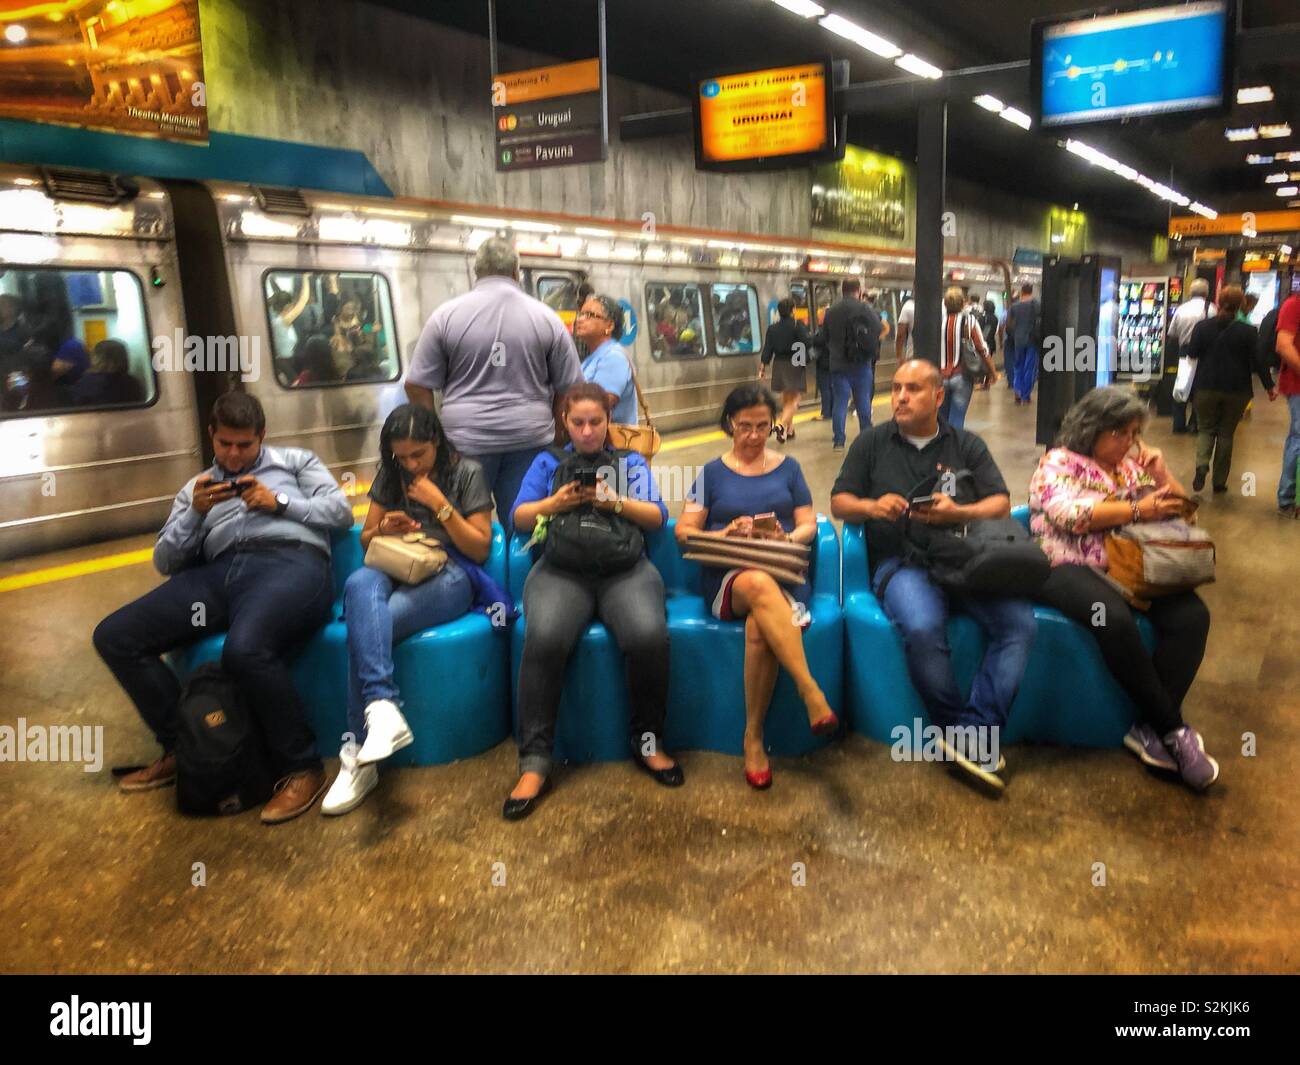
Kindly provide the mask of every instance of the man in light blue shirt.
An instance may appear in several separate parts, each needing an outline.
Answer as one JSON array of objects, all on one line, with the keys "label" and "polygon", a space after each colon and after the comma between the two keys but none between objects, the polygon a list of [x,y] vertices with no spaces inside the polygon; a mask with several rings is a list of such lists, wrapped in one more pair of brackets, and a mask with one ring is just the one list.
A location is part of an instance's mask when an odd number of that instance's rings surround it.
[{"label": "man in light blue shirt", "polygon": [[574,335],[589,353],[582,362],[582,375],[587,382],[599,384],[613,397],[615,404],[610,416],[611,422],[635,425],[638,421],[635,389],[630,355],[619,342],[624,332],[624,309],[609,296],[594,294],[586,299],[575,320]]},{"label": "man in light blue shirt", "polygon": [[333,597],[329,530],[349,528],[354,523],[350,504],[326,467],[309,450],[264,447],[265,415],[255,396],[233,391],[217,398],[208,427],[217,462],[182,488],[154,548],[154,563],[168,581],[103,620],[93,634],[94,645],[164,749],[156,763],[121,778],[123,791],[144,791],[174,783],[180,681],[158,656],[213,633],[226,631],[221,666],[238,684],[265,737],[274,769],[283,779],[261,815],[265,824],[281,823],[307,811],[325,789],[326,775],[285,655],[329,620]]},{"label": "man in light blue shirt", "polygon": [[493,236],[480,245],[475,260],[476,283],[471,291],[447,301],[433,312],[418,340],[404,384],[409,399],[433,410],[434,392],[442,392],[440,418],[446,434],[459,452],[479,463],[493,491],[499,518],[504,525],[524,475],[538,453],[555,441],[555,410],[559,395],[582,380],[578,357],[567,328],[551,308],[523,292],[518,281],[518,256],[510,242]]}]

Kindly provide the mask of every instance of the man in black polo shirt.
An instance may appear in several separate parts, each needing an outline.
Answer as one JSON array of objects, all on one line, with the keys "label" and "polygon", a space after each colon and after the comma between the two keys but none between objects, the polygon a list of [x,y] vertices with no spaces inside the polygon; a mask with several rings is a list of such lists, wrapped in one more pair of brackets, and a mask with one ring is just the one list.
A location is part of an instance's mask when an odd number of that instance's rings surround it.
[{"label": "man in black polo shirt", "polygon": [[[864,524],[873,590],[886,614],[903,635],[910,676],[935,726],[1002,726],[1021,682],[1036,629],[1032,603],[1023,599],[996,596],[963,596],[952,604],[968,612],[985,632],[989,645],[966,700],[954,679],[946,630],[950,604],[948,594],[934,583],[922,565],[903,562],[904,541],[899,519],[906,513],[911,522],[931,526],[953,526],[976,520],[1008,517],[1010,508],[1008,489],[985,443],[974,434],[939,421],[938,412],[944,397],[942,378],[933,363],[915,358],[896,369],[892,389],[892,420],[862,433],[851,446],[832,491],[832,512],[839,520]],[[996,775],[1005,762],[966,757],[961,750],[952,753],[959,765],[996,787],[1002,787]],[[931,503],[911,505],[919,485],[938,476]]]}]

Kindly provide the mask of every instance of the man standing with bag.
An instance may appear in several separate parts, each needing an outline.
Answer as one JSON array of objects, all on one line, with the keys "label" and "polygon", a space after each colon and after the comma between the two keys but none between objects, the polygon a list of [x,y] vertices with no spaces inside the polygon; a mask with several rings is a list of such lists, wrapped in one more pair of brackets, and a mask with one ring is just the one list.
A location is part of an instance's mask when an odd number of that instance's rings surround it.
[{"label": "man standing with bag", "polygon": [[879,357],[880,343],[889,330],[869,304],[861,299],[861,282],[857,279],[845,279],[841,286],[842,296],[828,310],[813,343],[827,347],[830,353],[830,380],[832,391],[833,451],[843,451],[846,445],[846,422],[850,395],[855,403],[860,433],[871,426],[871,409],[874,386],[874,366]]},{"label": "man standing with bag", "polygon": [[[1189,422],[1187,415],[1191,389],[1194,382],[1195,367],[1187,355],[1192,332],[1199,323],[1216,315],[1217,309],[1215,304],[1209,301],[1209,283],[1204,279],[1197,278],[1189,287],[1188,299],[1181,304],[1171,320],[1168,332],[1169,342],[1177,344],[1179,355],[1179,380],[1187,377],[1180,401],[1175,394],[1172,410],[1172,431],[1176,434],[1196,432],[1197,428],[1194,408]],[[1183,359],[1189,359],[1189,365],[1184,366]],[[1176,394],[1179,389],[1178,381],[1175,385]]]}]

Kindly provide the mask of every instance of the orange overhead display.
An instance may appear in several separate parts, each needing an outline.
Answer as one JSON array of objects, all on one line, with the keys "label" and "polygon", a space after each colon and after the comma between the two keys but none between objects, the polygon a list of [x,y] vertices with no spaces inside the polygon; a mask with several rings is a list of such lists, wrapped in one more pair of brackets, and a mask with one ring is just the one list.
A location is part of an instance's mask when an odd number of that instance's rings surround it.
[{"label": "orange overhead display", "polygon": [[495,80],[504,87],[504,99],[496,102],[501,106],[590,92],[600,92],[600,75],[599,60],[594,58],[569,63],[514,72],[498,74]]},{"label": "orange overhead display", "polygon": [[1295,231],[1300,230],[1300,210],[1285,210],[1223,214],[1213,220],[1198,216],[1176,216],[1170,218],[1168,226],[1169,236],[1189,237],[1226,234],[1243,235],[1249,229],[1258,233]]},{"label": "orange overhead display", "polygon": [[0,0],[0,31],[4,36],[0,54],[0,116],[204,143],[209,139],[198,0],[110,0],[106,3],[58,2],[34,4],[27,0]]},{"label": "orange overhead display", "polygon": [[697,86],[697,136],[700,164],[704,166],[815,155],[835,148],[826,64],[811,63],[701,79]]}]

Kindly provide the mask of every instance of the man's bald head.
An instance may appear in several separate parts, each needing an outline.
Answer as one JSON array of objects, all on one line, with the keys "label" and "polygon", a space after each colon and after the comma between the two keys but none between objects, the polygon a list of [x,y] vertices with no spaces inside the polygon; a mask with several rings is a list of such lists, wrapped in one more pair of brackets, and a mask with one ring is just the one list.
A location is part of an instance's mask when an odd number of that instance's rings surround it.
[{"label": "man's bald head", "polygon": [[894,419],[902,432],[913,436],[928,436],[937,431],[938,410],[943,400],[943,378],[937,366],[928,360],[916,358],[902,363],[895,371],[891,391],[891,403]]}]

